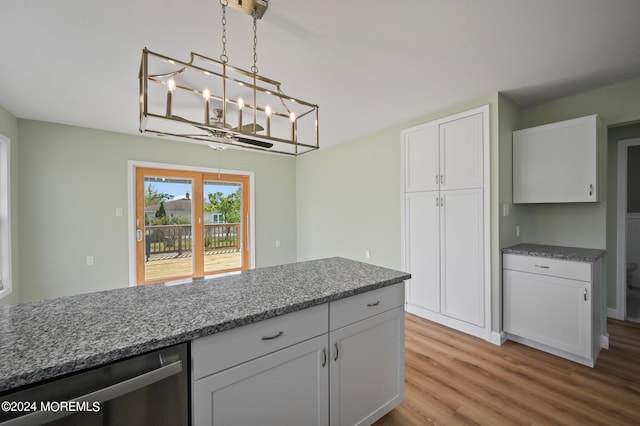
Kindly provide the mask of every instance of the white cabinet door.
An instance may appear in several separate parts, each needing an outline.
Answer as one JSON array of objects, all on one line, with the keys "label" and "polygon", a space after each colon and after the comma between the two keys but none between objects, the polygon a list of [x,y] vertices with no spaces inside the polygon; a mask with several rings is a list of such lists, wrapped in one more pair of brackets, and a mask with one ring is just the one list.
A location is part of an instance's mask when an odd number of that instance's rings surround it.
[{"label": "white cabinet door", "polygon": [[400,403],[404,398],[404,315],[403,308],[399,307],[346,326],[330,333],[331,351],[330,392],[331,426],[370,425]]},{"label": "white cabinet door", "polygon": [[591,318],[592,306],[591,283],[512,270],[504,270],[503,281],[504,331],[571,353],[587,358],[591,358]]},{"label": "white cabinet door", "polygon": [[484,326],[485,287],[484,283],[483,232],[483,189],[462,190],[441,192],[441,251],[440,262],[442,294],[441,301],[441,312],[447,316],[479,326]]},{"label": "white cabinet door", "polygon": [[597,192],[597,170],[598,126],[597,115],[584,117],[550,124],[513,132],[513,203],[545,203],[590,202],[598,201]]},{"label": "white cabinet door", "polygon": [[438,146],[439,142],[438,125],[425,127],[423,126],[408,130],[403,132],[403,143],[405,170],[405,192],[432,190],[438,190],[439,168],[439,161]]},{"label": "white cabinet door", "polygon": [[209,425],[271,425],[275,426],[290,425],[328,425],[328,407],[329,361],[327,347],[327,336],[326,334],[195,381],[192,388],[193,422],[194,426]]},{"label": "white cabinet door", "polygon": [[405,243],[406,269],[411,272],[412,277],[407,286],[407,301],[409,310],[414,307],[435,312],[440,312],[440,276],[439,261],[440,255],[439,226],[439,192],[435,191],[408,193],[406,196],[405,217],[406,234]]},{"label": "white cabinet door", "polygon": [[476,114],[449,122],[440,125],[440,166],[441,182],[440,189],[445,190],[471,188],[481,188],[483,184],[483,114]]}]

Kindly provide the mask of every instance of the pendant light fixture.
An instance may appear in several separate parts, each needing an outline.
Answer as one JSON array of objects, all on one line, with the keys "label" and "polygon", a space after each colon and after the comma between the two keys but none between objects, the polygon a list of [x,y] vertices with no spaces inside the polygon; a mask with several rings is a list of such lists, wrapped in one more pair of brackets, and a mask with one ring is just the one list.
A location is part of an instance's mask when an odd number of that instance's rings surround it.
[{"label": "pendant light fixture", "polygon": [[[319,149],[318,105],[285,94],[281,88],[281,83],[258,74],[257,59],[257,20],[262,18],[268,7],[268,0],[220,0],[222,11],[222,52],[218,60],[192,52],[188,61],[183,61],[143,48],[139,78],[140,82],[140,132],[147,132],[197,143],[214,144],[293,155],[297,155]],[[253,64],[250,71],[229,65],[226,47],[227,6],[251,16],[253,23]]]}]

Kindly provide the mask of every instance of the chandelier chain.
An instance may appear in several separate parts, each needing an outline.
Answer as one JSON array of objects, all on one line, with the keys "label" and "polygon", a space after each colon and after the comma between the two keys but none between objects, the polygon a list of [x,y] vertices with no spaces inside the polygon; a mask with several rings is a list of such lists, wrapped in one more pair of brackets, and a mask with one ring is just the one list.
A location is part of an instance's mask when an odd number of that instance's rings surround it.
[{"label": "chandelier chain", "polygon": [[259,73],[258,72],[257,61],[257,12],[254,8],[253,14],[252,12],[253,22],[253,31],[254,35],[253,42],[253,65],[251,69],[251,71],[255,74]]},{"label": "chandelier chain", "polygon": [[227,24],[226,15],[226,8],[228,5],[228,0],[220,0],[220,4],[222,5],[222,52],[220,57],[221,62],[225,64],[227,63],[229,59],[227,55],[226,46],[227,39],[226,34],[226,22]]}]

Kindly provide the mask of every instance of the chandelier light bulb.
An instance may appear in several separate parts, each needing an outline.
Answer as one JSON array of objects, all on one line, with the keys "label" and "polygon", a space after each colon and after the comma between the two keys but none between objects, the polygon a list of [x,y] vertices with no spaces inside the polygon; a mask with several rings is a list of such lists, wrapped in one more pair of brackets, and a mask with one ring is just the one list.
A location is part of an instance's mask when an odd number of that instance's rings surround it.
[{"label": "chandelier light bulb", "polygon": [[210,125],[210,98],[211,94],[208,88],[204,88],[202,95],[205,101],[205,119],[204,121],[205,125]]},{"label": "chandelier light bulb", "polygon": [[266,118],[266,128],[267,136],[270,137],[271,135],[271,118],[272,110],[270,106],[268,105],[267,104],[265,108]]},{"label": "chandelier light bulb", "polygon": [[244,102],[242,98],[238,98],[237,102],[238,106],[238,124],[237,128],[241,131],[242,131],[243,123],[243,112]]},{"label": "chandelier light bulb", "polygon": [[289,118],[290,116],[290,120],[293,122],[297,121],[296,120],[296,116],[294,112],[291,112]]},{"label": "chandelier light bulb", "polygon": [[168,92],[173,92],[176,88],[176,83],[174,79],[172,78],[167,81]]}]

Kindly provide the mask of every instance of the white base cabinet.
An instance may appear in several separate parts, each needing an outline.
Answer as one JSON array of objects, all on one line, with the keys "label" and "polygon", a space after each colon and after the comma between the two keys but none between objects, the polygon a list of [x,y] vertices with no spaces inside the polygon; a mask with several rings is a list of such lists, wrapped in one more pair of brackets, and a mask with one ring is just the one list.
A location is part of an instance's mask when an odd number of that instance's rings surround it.
[{"label": "white base cabinet", "polygon": [[601,320],[601,294],[600,283],[598,277],[601,260],[593,264],[587,263],[520,255],[504,254],[503,259],[503,276],[504,330],[510,339],[589,366],[593,367],[600,350]]},{"label": "white base cabinet", "polygon": [[399,307],[392,310],[360,321],[331,332],[330,336],[333,352],[330,374],[331,390],[331,425],[370,425],[403,401],[404,397],[404,309]]},{"label": "white base cabinet", "polygon": [[194,425],[370,425],[403,401],[404,393],[404,282],[365,293],[198,339],[192,341],[192,420]]},{"label": "white base cabinet", "polygon": [[210,376],[195,382],[193,390],[193,425],[270,425],[274,426],[289,425],[328,425],[328,378],[326,365],[327,361],[327,337],[323,335]]}]

